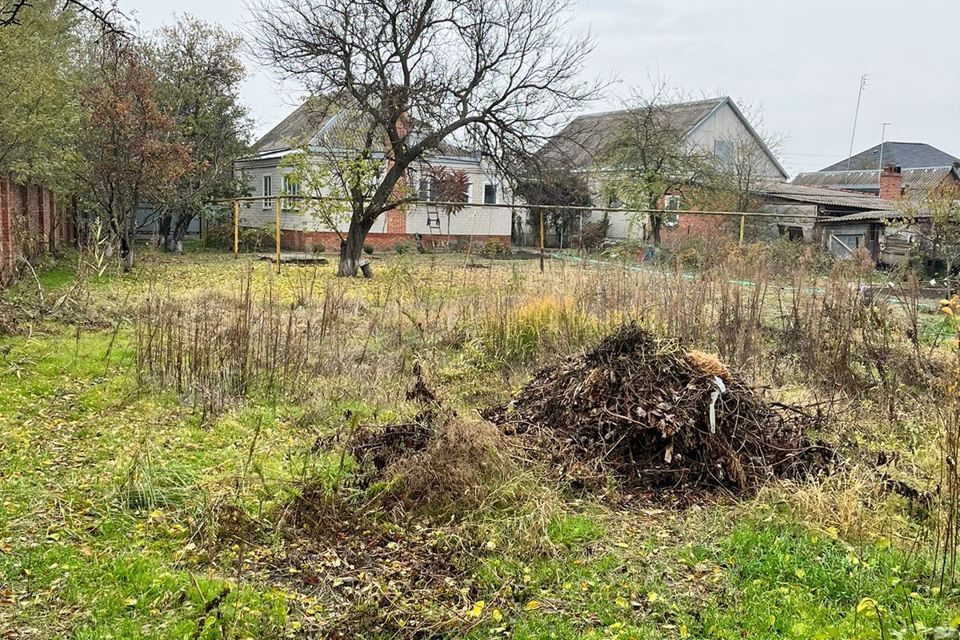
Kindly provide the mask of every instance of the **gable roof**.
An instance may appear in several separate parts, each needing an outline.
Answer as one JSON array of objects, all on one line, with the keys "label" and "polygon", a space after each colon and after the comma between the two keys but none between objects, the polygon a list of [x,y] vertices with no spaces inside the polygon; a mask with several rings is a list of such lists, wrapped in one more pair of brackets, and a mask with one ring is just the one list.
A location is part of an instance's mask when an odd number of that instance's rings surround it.
[{"label": "gable roof", "polygon": [[[357,121],[348,109],[337,108],[330,102],[315,97],[307,100],[258,140],[253,146],[254,155],[261,157],[300,148],[309,145],[326,145],[336,146],[336,140]],[[479,154],[445,142],[436,150],[438,156],[475,160],[479,159]],[[344,138],[340,137],[340,142],[344,143]]]},{"label": "gable roof", "polygon": [[[832,188],[830,189],[879,193],[879,171],[875,168],[868,170],[834,171],[808,172],[799,174],[792,180],[792,184],[800,186]],[[925,197],[928,190],[937,188],[951,175],[960,181],[960,171],[954,165],[947,166],[904,169],[901,173],[904,187],[911,198]]]},{"label": "gable roof", "polygon": [[[631,116],[638,110],[626,109],[582,115],[575,118],[547,142],[540,154],[544,159],[562,161],[580,167],[594,164],[602,153],[609,142],[617,133],[618,129],[628,124]],[[671,104],[663,106],[663,113],[670,127],[682,132],[687,135],[725,101],[725,97],[707,100]]]},{"label": "gable roof", "polygon": [[[635,109],[625,109],[578,116],[548,141],[540,151],[541,158],[548,161],[567,163],[575,167],[585,167],[595,164],[620,128],[628,124],[631,116],[641,111]],[[765,145],[760,137],[731,98],[725,96],[709,99],[663,105],[663,114],[669,127],[688,136],[694,132],[724,105],[729,105],[744,126],[760,145],[764,152],[785,179],[789,175]]]},{"label": "gable roof", "polygon": [[[904,169],[951,166],[960,159],[925,143],[897,142],[883,142],[883,163],[898,166]],[[821,172],[835,171],[880,169],[880,153],[881,145],[879,144],[848,158],[824,168]]]},{"label": "gable roof", "polygon": [[253,146],[253,150],[258,154],[262,154],[301,147],[309,143],[333,116],[311,100],[307,100],[258,140]]}]

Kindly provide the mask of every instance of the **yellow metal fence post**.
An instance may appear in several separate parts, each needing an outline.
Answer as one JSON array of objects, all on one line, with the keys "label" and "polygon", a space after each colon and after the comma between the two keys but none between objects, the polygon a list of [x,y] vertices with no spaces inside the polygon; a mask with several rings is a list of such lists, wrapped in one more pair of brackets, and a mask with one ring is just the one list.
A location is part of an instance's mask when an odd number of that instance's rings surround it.
[{"label": "yellow metal fence post", "polygon": [[540,227],[540,241],[539,245],[540,251],[540,270],[542,274],[544,271],[544,258],[545,236],[545,231],[544,214],[541,208],[539,217]]},{"label": "yellow metal fence post", "polygon": [[240,202],[235,200],[233,203],[234,225],[234,237],[233,250],[235,258],[238,257],[239,245],[239,216]]},{"label": "yellow metal fence post", "polygon": [[276,268],[278,275],[281,271],[281,206],[280,199],[276,197],[275,202],[276,224]]},{"label": "yellow metal fence post", "polygon": [[745,224],[746,216],[741,215],[740,219],[739,234],[739,245],[742,245],[744,240]]}]

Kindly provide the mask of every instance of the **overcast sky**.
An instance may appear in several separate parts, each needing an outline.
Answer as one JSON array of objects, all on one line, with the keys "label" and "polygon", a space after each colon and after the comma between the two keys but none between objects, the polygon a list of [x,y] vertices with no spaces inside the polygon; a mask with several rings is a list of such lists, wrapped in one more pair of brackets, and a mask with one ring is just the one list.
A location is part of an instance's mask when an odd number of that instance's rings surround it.
[{"label": "overcast sky", "polygon": [[[607,102],[594,105],[592,112],[618,106],[633,87],[648,88],[650,76],[660,76],[688,95],[730,95],[739,103],[761,109],[765,128],[786,140],[777,155],[789,171],[817,170],[847,156],[861,74],[868,74],[855,142],[855,152],[880,143],[882,123],[889,122],[887,140],[925,142],[960,157],[960,48],[956,40],[960,19],[960,3],[925,0],[807,0],[801,3],[766,0],[581,0],[575,6],[571,29],[590,31],[598,42],[587,73],[619,80]],[[240,1],[225,0],[120,0],[121,7],[138,18],[142,30],[151,30],[186,13],[239,30],[250,18]],[[274,74],[249,61],[250,76],[242,92],[261,134],[283,118],[302,97],[296,85],[279,83]]]}]

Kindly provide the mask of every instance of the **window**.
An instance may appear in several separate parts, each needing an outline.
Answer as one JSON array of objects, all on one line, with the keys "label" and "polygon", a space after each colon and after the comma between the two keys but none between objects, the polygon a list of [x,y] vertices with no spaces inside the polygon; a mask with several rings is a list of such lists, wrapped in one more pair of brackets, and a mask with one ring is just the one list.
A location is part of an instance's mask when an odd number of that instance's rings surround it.
[{"label": "window", "polygon": [[433,201],[433,182],[431,176],[425,175],[421,177],[419,182],[418,199],[422,201]]},{"label": "window", "polygon": [[[443,200],[443,196],[434,180],[432,176],[422,176],[419,181],[418,200],[429,202],[437,202]],[[458,200],[466,203],[470,202],[471,185],[469,181],[464,186],[464,190],[462,198]]]},{"label": "window", "polygon": [[[283,195],[288,196],[300,196],[299,181],[294,177],[289,175],[283,176]],[[284,199],[282,202],[282,209],[289,210],[297,206],[297,200],[293,199],[288,200]]]},{"label": "window", "polygon": [[782,225],[778,225],[779,236],[786,238],[792,242],[802,242],[804,238],[802,228],[793,226]]},{"label": "window", "polygon": [[857,249],[864,245],[864,234],[844,233],[846,234],[837,234],[831,235],[830,249],[837,257],[844,258],[850,258]]},{"label": "window", "polygon": [[674,228],[678,226],[679,222],[679,214],[670,212],[676,212],[680,210],[680,204],[681,200],[679,195],[668,195],[664,197],[664,209],[666,212],[663,217],[663,223],[665,227]]},{"label": "window", "polygon": [[497,204],[497,186],[493,184],[484,184],[484,204]]},{"label": "window", "polygon": [[269,196],[273,196],[272,185],[272,176],[266,174],[263,178],[263,209],[270,209],[273,205],[273,200]]},{"label": "window", "polygon": [[716,140],[714,143],[714,154],[721,163],[725,165],[731,165],[734,161],[734,145],[732,141],[726,140]]}]

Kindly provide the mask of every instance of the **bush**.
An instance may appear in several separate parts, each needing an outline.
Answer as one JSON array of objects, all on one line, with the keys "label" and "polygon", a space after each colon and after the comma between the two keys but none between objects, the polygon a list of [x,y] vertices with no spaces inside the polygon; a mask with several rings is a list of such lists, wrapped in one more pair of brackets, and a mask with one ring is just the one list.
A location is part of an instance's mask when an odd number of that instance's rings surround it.
[{"label": "bush", "polygon": [[323,244],[315,244],[310,247],[313,254],[320,254],[324,252],[325,248]]},{"label": "bush", "polygon": [[373,255],[374,251],[374,247],[373,246],[369,244],[365,244],[363,247],[363,252],[367,255]]},{"label": "bush", "polygon": [[609,218],[607,214],[604,214],[603,218],[598,221],[584,224],[580,234],[580,248],[586,250],[595,250],[600,248],[606,238],[609,228]]},{"label": "bush", "polygon": [[492,238],[489,238],[484,241],[480,252],[484,255],[505,255],[509,253],[508,247],[501,242]]},{"label": "bush", "polygon": [[411,248],[409,244],[404,242],[399,242],[394,245],[394,250],[398,255],[402,255],[408,252]]}]

